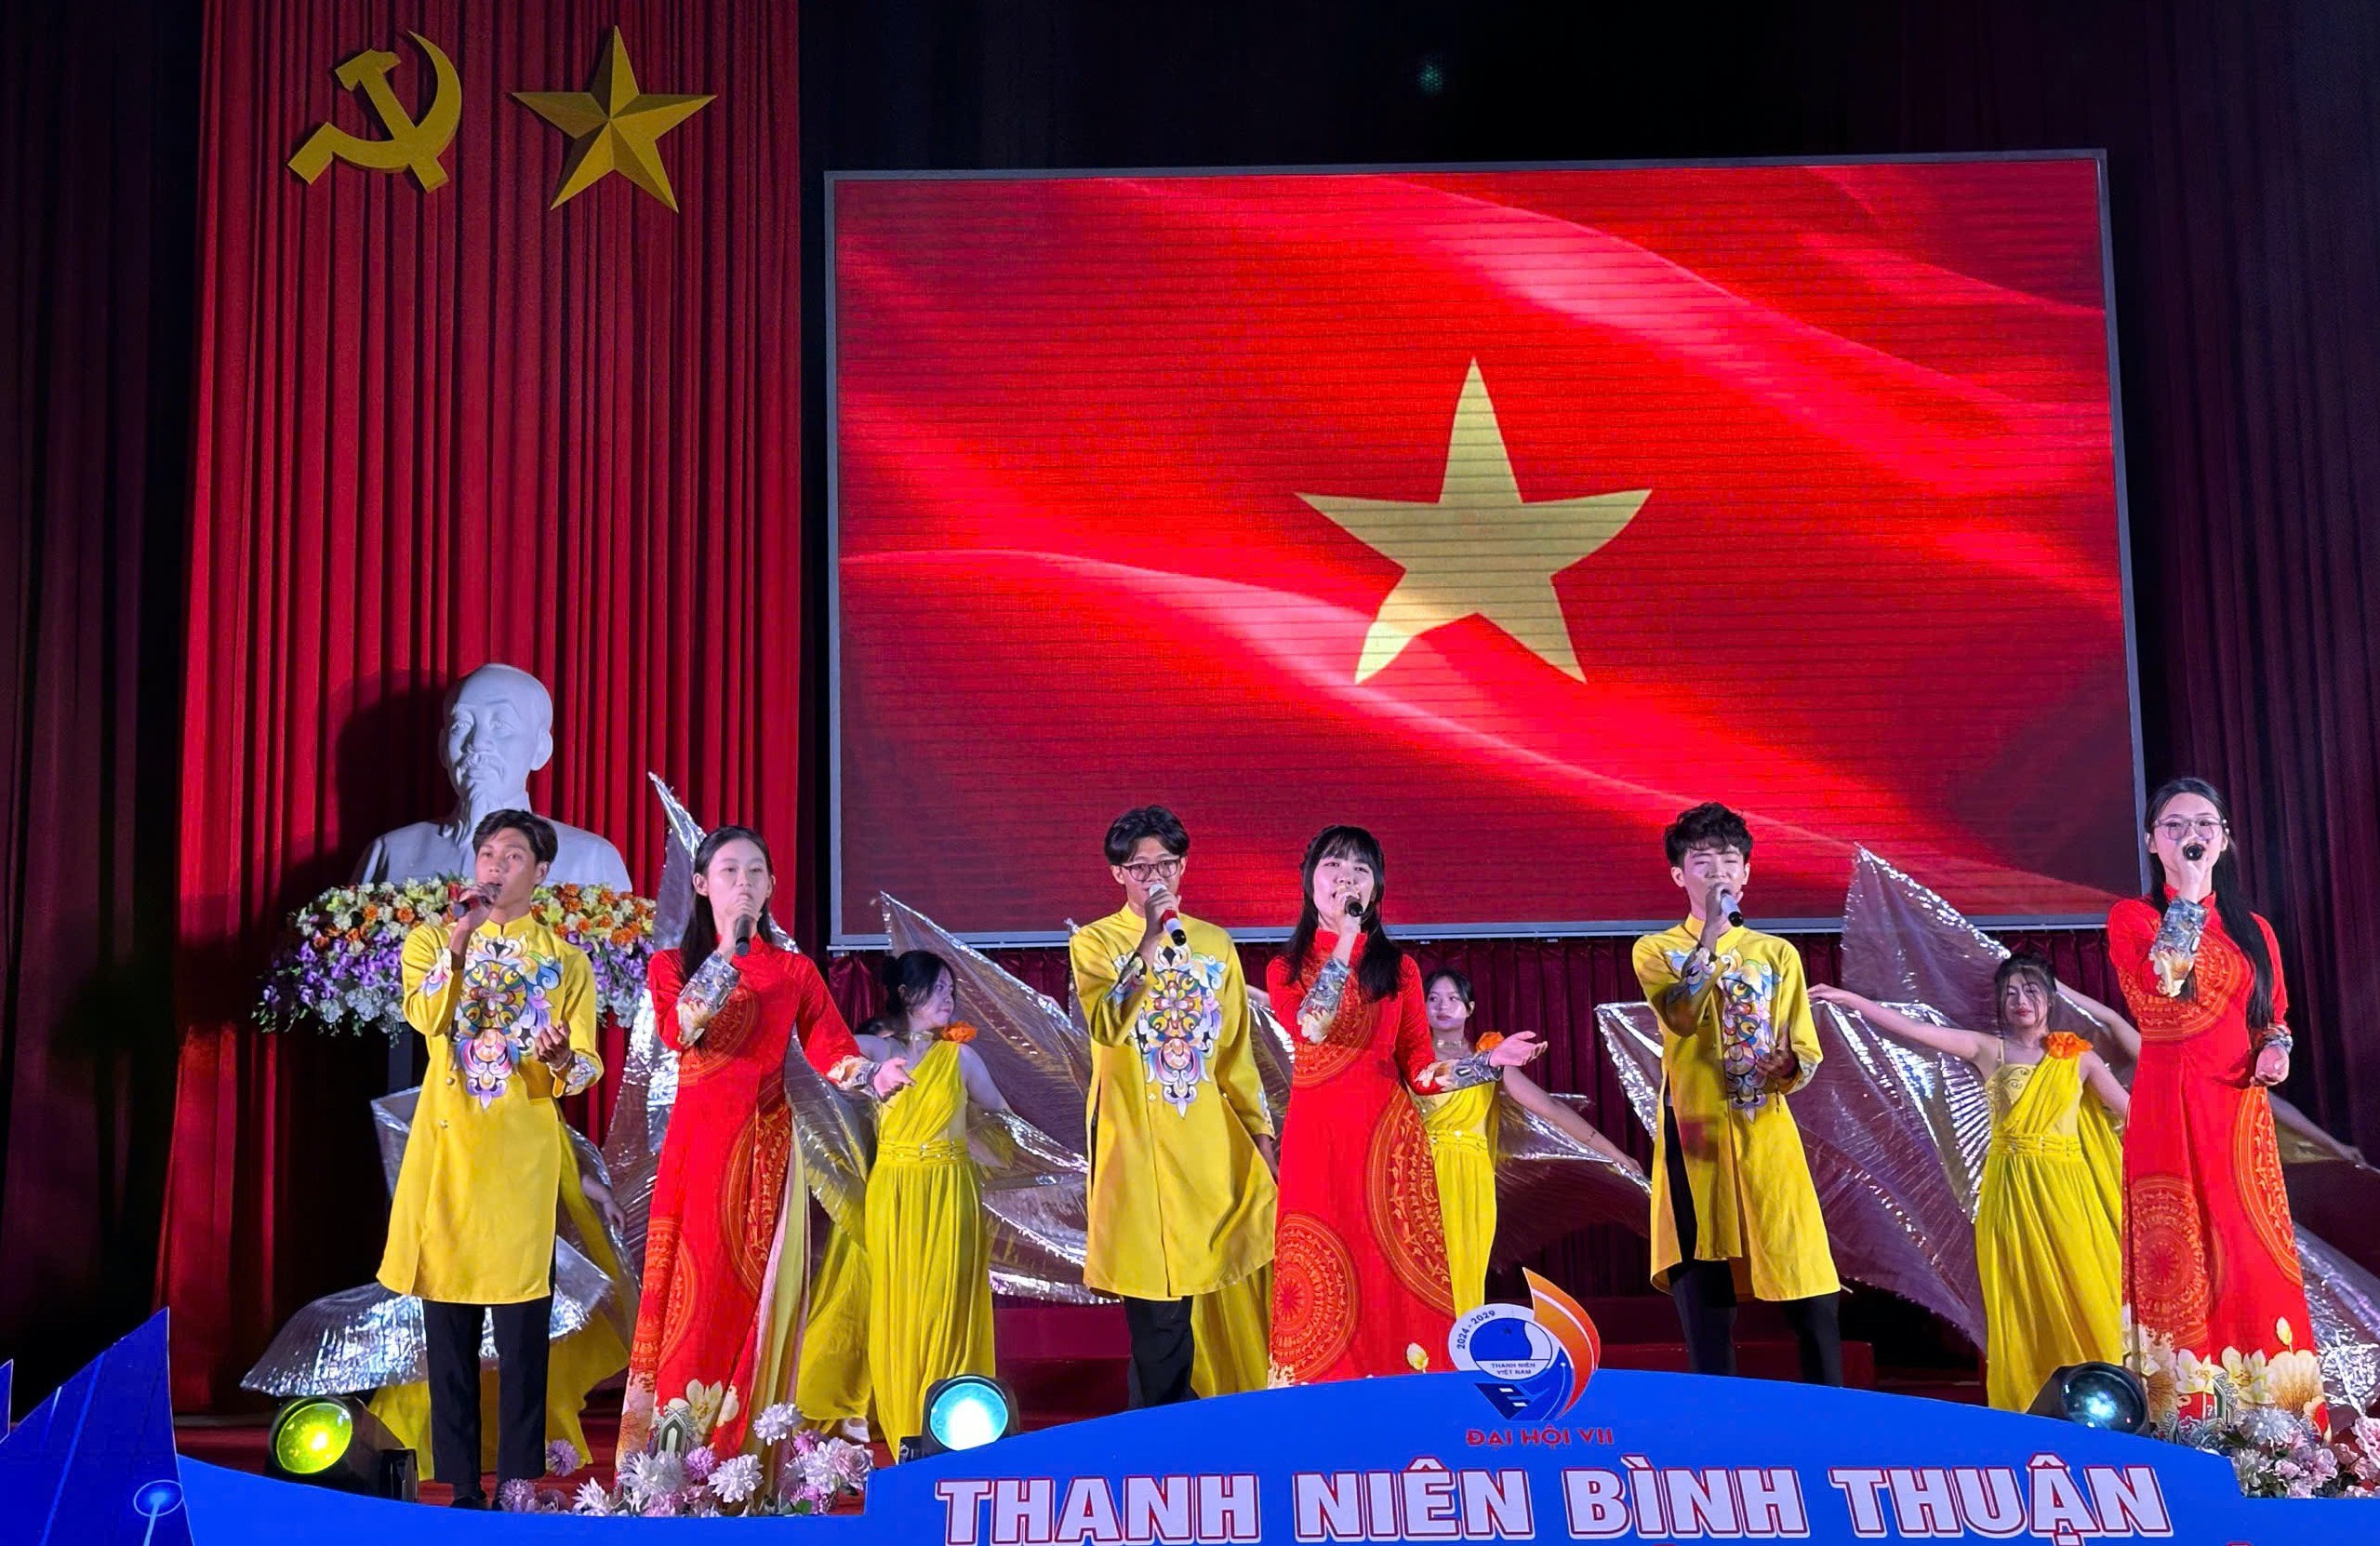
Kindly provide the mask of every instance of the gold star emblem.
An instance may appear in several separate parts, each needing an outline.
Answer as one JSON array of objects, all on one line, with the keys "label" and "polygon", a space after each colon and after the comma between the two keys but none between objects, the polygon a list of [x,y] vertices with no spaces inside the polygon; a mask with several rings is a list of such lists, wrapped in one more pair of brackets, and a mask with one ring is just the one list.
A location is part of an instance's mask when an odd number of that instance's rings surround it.
[{"label": "gold star emblem", "polygon": [[515,99],[562,131],[569,140],[561,185],[550,207],[557,207],[615,170],[675,212],[679,209],[658,148],[658,140],[713,100],[713,95],[641,94],[618,27],[612,28],[587,92],[514,92]]},{"label": "gold star emblem", "polygon": [[1550,665],[1583,681],[1552,579],[1610,541],[1632,518],[1652,491],[1645,489],[1523,503],[1480,368],[1472,361],[1456,406],[1439,500],[1432,503],[1306,495],[1299,498],[1403,569],[1401,580],[1381,604],[1368,631],[1354,679],[1361,684],[1393,661],[1414,638],[1473,614],[1488,620]]}]

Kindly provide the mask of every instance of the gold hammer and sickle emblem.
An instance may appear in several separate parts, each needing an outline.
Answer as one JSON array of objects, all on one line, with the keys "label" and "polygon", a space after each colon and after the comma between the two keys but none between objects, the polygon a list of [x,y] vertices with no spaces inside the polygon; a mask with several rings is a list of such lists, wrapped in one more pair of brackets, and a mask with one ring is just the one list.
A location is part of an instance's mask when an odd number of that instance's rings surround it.
[{"label": "gold hammer and sickle emblem", "polygon": [[461,110],[458,73],[448,57],[418,32],[407,33],[434,69],[435,87],[426,114],[416,124],[398,99],[388,78],[400,61],[394,53],[377,49],[363,50],[337,68],[336,78],[348,91],[361,89],[387,131],[386,140],[366,139],[326,122],[316,127],[287,164],[309,185],[336,159],[386,173],[410,168],[424,192],[438,188],[448,180],[439,158],[454,138]]}]

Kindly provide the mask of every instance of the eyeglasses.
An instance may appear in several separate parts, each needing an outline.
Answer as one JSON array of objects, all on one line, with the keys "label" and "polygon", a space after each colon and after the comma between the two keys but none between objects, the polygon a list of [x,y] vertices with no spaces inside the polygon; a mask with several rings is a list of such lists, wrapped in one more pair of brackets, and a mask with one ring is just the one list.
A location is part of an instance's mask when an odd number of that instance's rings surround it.
[{"label": "eyeglasses", "polygon": [[2154,830],[2168,840],[2178,842],[2192,834],[2210,840],[2226,832],[2226,823],[2219,818],[2211,817],[2198,819],[2168,818],[2156,822]]},{"label": "eyeglasses", "polygon": [[1124,873],[1144,884],[1153,879],[1173,879],[1181,873],[1184,861],[1180,857],[1161,860],[1138,861],[1121,866]]}]

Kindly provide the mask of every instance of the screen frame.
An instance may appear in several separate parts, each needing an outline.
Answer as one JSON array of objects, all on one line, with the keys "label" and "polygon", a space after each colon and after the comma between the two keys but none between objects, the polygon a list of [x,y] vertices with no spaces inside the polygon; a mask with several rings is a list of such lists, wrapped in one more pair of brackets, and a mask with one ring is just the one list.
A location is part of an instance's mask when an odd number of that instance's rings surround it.
[{"label": "screen frame", "polygon": [[[2085,149],[1840,155],[1161,167],[824,170],[821,207],[825,416],[828,767],[828,913],[831,951],[883,949],[890,943],[885,926],[861,931],[844,915],[840,454],[836,217],[837,190],[845,183],[1189,179],[1275,176],[1360,177],[1422,175],[2089,161],[2094,172],[2108,386],[2109,421],[2135,826],[2145,832],[2147,786],[2107,151]],[[1676,917],[1640,920],[1585,920],[1479,924],[1400,924],[1400,933],[1415,940],[1626,937],[1673,926]],[[975,948],[1027,948],[1066,944],[1070,929],[952,932],[952,937]],[[2099,914],[1994,914],[1970,920],[1984,929],[2096,928],[2106,922]],[[1841,933],[1841,914],[1829,917],[1758,918],[1762,927],[1785,934]],[[1287,939],[1288,927],[1235,928],[1234,937],[1270,943]],[[2146,846],[2134,853],[2139,890],[2147,888]]]}]

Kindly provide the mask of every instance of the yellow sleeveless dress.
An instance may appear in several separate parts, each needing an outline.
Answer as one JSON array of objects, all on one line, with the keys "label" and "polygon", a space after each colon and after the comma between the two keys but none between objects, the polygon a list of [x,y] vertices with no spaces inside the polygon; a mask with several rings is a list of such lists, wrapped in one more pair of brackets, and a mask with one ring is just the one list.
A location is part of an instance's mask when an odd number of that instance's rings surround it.
[{"label": "yellow sleeveless dress", "polygon": [[1979,1192],[1976,1252],[1987,1321],[1987,1388],[1991,1406],[2023,1411],[2056,1367],[2085,1361],[2121,1362],[2121,1159],[2120,1142],[2107,1113],[2081,1080],[2080,1037],[2054,1033],[2040,1063],[2001,1065],[1987,1081],[1993,1133]]},{"label": "yellow sleeveless dress", "polygon": [[805,1422],[821,1428],[869,1416],[870,1395],[868,1331],[870,1284],[863,1237],[833,1223],[829,1232],[813,1285],[797,1372],[796,1406]]},{"label": "yellow sleeveless dress", "polygon": [[1431,1148],[1447,1252],[1455,1313],[1457,1316],[1483,1303],[1485,1279],[1496,1230],[1496,1153],[1499,1084],[1488,1082],[1422,1100],[1424,1122]]},{"label": "yellow sleeveless dress", "polygon": [[912,1065],[912,1084],[886,1102],[881,1112],[877,1156],[870,1176],[865,1208],[865,1249],[868,1281],[868,1376],[873,1390],[880,1436],[892,1447],[922,1430],[924,1391],[937,1380],[962,1373],[993,1374],[994,1363],[988,1230],[978,1174],[964,1138],[966,1100],[956,1044],[939,1040]]}]

